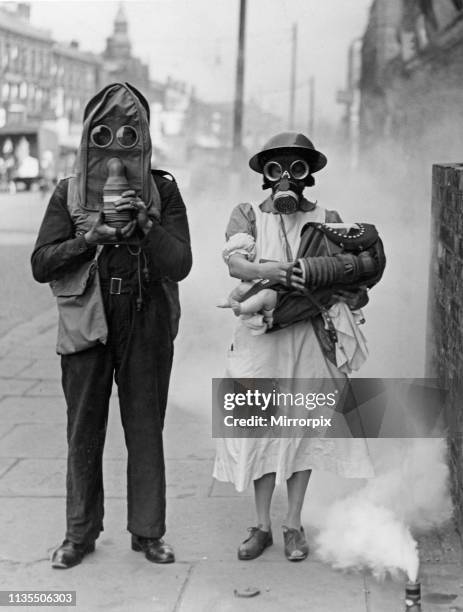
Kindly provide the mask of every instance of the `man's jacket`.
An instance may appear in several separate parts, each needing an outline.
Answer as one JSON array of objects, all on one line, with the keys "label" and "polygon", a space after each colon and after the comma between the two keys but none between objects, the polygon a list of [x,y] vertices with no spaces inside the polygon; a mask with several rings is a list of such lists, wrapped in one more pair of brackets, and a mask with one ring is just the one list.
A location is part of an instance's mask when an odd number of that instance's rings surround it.
[{"label": "man's jacket", "polygon": [[[60,181],[52,196],[43,220],[31,259],[33,275],[38,282],[49,282],[58,300],[58,308],[60,308],[60,298],[71,298],[74,286],[77,296],[80,287],[80,293],[88,281],[89,271],[92,267],[104,268],[105,260],[109,260],[115,246],[105,246],[96,262],[97,247],[87,245],[84,235],[91,224],[96,213],[85,211],[76,205],[75,192],[71,178]],[[186,277],[191,268],[192,260],[188,224],[185,207],[175,181],[167,179],[167,173],[155,170],[152,174],[154,191],[157,195],[150,216],[154,224],[140,246],[147,258],[151,280],[162,284],[169,309],[172,339],[177,334],[180,311],[177,282]],[[81,323],[87,326],[86,335],[90,340],[88,346],[83,346],[81,340],[77,343],[70,337],[59,337],[57,351],[62,354],[77,352],[100,342],[106,342],[105,321],[97,316]],[[60,332],[66,334],[66,329]]]}]

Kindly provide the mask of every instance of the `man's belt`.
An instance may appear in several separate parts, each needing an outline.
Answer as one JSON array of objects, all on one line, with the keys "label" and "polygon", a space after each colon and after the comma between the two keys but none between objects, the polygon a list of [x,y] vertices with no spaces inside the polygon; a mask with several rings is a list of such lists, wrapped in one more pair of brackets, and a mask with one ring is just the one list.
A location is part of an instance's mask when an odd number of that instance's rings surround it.
[{"label": "man's belt", "polygon": [[[120,277],[112,277],[108,279],[100,279],[100,283],[102,291],[110,295],[133,294],[138,293],[138,282],[134,279],[124,279]],[[161,280],[154,280],[147,283],[143,283],[141,287],[145,290],[161,285]]]}]

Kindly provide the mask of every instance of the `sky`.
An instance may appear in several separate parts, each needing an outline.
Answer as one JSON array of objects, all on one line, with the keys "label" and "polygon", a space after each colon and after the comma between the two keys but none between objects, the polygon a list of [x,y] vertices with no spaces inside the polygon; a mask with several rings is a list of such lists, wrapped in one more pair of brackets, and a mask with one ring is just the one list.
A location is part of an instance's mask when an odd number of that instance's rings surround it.
[{"label": "sky", "polygon": [[[365,29],[371,0],[247,0],[245,96],[248,100],[254,98],[266,110],[273,111],[284,117],[288,115],[291,51],[291,34],[293,23],[298,23],[296,113],[299,120],[308,115],[309,77],[315,77],[315,107],[317,118],[335,120],[341,116],[343,110],[335,101],[336,91],[346,85],[347,51],[352,40],[362,35]],[[125,0],[124,5],[128,19],[134,54],[149,63],[152,78],[163,81],[169,75],[196,86],[198,96],[208,101],[232,100],[234,92],[239,0]],[[98,0],[91,2],[80,0],[48,1],[36,0],[32,2],[31,24],[51,30],[53,37],[61,41],[79,40],[82,49],[99,52],[104,49],[106,37],[111,34],[115,15],[120,3],[112,0]]]}]

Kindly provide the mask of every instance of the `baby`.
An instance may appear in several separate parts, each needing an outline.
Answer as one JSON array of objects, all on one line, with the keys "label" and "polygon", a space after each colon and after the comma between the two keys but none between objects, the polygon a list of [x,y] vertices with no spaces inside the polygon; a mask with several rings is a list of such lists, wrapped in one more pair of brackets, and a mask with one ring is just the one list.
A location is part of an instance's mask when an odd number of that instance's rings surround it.
[{"label": "baby", "polygon": [[[335,345],[336,364],[340,371],[347,374],[359,369],[366,359],[368,354],[365,338],[358,326],[364,322],[362,311],[356,310],[352,312],[345,302],[339,301],[332,305],[328,312],[333,325],[336,330],[338,340]],[[250,328],[252,335],[261,335],[273,326],[273,314],[277,300],[277,292],[269,288],[261,290],[245,299],[246,295],[255,283],[242,281],[231,291],[228,297],[217,304],[219,308],[231,308],[236,316],[244,315],[243,319],[246,326]]]}]

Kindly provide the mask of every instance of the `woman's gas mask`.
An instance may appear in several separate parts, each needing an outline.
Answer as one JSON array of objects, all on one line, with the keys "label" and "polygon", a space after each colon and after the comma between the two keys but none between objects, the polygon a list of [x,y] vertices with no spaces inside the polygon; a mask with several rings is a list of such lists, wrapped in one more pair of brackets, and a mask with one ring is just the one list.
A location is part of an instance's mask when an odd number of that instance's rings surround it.
[{"label": "woman's gas mask", "polygon": [[262,170],[264,178],[263,188],[272,187],[272,193],[273,205],[277,213],[284,214],[293,214],[299,210],[303,190],[310,180],[310,169],[309,164],[305,160],[293,155],[279,155],[279,156],[269,160],[264,164]]}]

